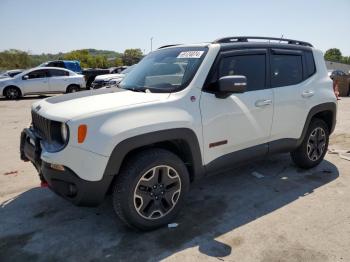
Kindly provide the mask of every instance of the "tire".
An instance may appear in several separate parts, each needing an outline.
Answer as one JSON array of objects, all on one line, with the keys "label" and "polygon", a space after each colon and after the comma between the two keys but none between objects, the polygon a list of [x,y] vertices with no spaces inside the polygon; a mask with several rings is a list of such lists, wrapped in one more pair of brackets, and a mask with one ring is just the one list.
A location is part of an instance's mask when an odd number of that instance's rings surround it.
[{"label": "tire", "polygon": [[155,229],[174,221],[173,220],[180,210],[189,189],[190,182],[187,168],[181,159],[176,155],[169,151],[155,148],[142,151],[129,158],[123,165],[113,186],[112,196],[114,209],[119,218],[130,227],[144,231]]},{"label": "tire", "polygon": [[316,166],[323,160],[325,155],[327,151],[329,140],[329,129],[327,125],[323,120],[315,118],[311,122],[308,128],[307,132],[303,141],[301,144],[295,151],[291,152],[291,157],[293,161],[297,166],[301,168],[308,169],[312,168]]},{"label": "tire", "polygon": [[74,93],[79,91],[80,89],[80,87],[76,85],[71,85],[67,87],[67,89],[66,93]]},{"label": "tire", "polygon": [[6,87],[4,91],[4,95],[7,99],[14,100],[18,99],[22,96],[21,92],[19,88],[15,86],[8,86],[10,87]]}]

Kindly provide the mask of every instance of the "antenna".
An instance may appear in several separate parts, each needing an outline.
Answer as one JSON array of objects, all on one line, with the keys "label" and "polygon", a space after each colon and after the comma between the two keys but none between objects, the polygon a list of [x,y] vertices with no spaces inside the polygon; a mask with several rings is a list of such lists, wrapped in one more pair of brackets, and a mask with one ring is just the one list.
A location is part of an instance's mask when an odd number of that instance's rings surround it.
[{"label": "antenna", "polygon": [[281,42],[284,36],[284,34],[282,34],[280,39],[279,44]]}]

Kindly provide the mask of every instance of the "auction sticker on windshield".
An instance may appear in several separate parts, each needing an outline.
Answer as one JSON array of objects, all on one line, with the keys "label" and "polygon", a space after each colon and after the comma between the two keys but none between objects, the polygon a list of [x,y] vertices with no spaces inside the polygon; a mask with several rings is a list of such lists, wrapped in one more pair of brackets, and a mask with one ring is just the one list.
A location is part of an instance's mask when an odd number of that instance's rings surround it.
[{"label": "auction sticker on windshield", "polygon": [[204,52],[205,51],[184,51],[186,52],[182,52],[176,57],[179,58],[200,58]]}]

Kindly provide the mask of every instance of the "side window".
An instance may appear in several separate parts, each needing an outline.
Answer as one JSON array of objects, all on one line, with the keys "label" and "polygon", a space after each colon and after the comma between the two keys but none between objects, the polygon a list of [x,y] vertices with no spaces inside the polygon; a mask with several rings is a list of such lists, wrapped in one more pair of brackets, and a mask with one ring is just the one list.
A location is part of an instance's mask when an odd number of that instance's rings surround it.
[{"label": "side window", "polygon": [[264,89],[266,86],[266,54],[253,54],[251,55],[241,55],[229,57],[224,57],[221,61],[219,66],[219,70],[218,79],[224,76],[235,75],[244,75],[247,79],[247,91],[250,91]]},{"label": "side window", "polygon": [[314,59],[312,52],[307,51],[307,52],[304,53],[304,55],[306,62],[306,76],[307,78],[313,75],[316,71],[316,69]]},{"label": "side window", "polygon": [[279,87],[298,84],[303,81],[302,62],[302,57],[298,55],[282,55],[276,54],[271,56],[271,83],[272,87]]},{"label": "side window", "polygon": [[69,72],[62,70],[50,69],[49,72],[50,72],[50,76],[53,77],[68,76],[69,74]]},{"label": "side window", "polygon": [[28,78],[30,79],[43,78],[47,77],[47,70],[37,70],[33,71],[28,74]]}]

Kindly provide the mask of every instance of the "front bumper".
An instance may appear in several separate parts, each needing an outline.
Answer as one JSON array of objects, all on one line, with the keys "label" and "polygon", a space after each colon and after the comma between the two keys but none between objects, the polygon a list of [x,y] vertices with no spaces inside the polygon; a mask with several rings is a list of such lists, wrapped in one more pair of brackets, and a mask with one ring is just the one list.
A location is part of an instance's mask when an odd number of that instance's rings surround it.
[{"label": "front bumper", "polygon": [[93,81],[91,85],[91,88],[94,89],[99,89],[103,87],[108,86],[109,82],[110,81],[99,81],[97,82]]},{"label": "front bumper", "polygon": [[110,175],[104,175],[101,180],[95,181],[90,181],[82,179],[73,171],[69,168],[65,166],[63,171],[56,170],[51,167],[51,163],[46,162],[41,159],[41,155],[42,151],[41,147],[40,140],[33,130],[26,128],[21,132],[20,156],[23,161],[31,161],[38,171],[40,178],[48,183],[49,188],[56,193],[76,205],[85,206],[96,206],[102,202],[114,177]]},{"label": "front bumper", "polygon": [[59,171],[55,169],[51,168],[51,164],[42,161],[41,170],[44,178],[48,184],[49,188],[59,195],[63,197],[76,205],[83,206],[95,206],[101,203],[103,200],[113,179],[113,176],[104,176],[102,180],[98,181],[90,181],[84,180],[77,176],[73,171],[66,167],[64,171]]}]

